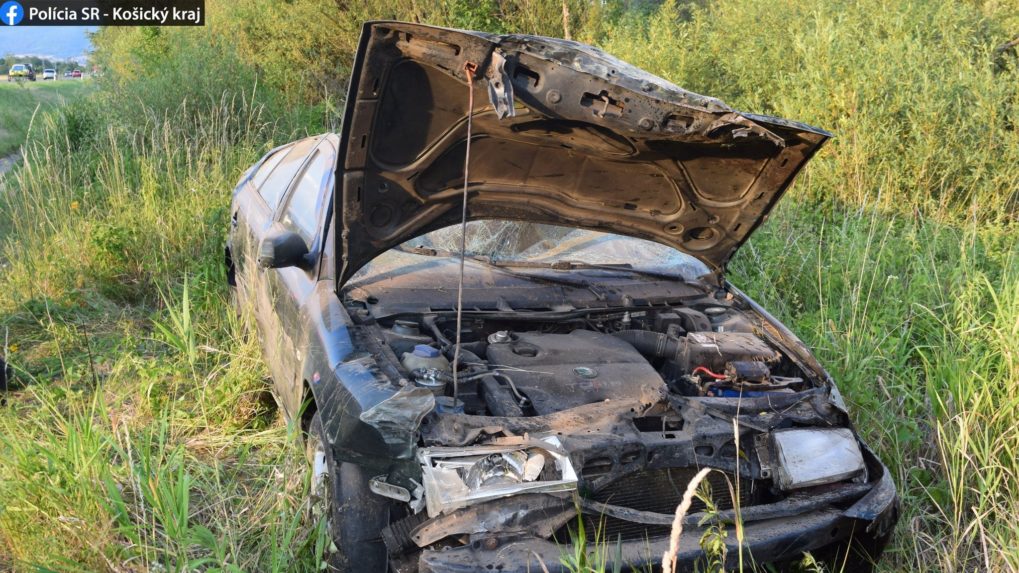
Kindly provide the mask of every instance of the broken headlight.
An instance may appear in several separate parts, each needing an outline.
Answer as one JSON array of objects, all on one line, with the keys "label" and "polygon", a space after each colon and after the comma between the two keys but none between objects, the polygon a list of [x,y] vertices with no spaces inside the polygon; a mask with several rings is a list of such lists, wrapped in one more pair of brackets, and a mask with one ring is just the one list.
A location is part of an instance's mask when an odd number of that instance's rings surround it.
[{"label": "broken headlight", "polygon": [[430,518],[472,504],[518,494],[527,493],[569,491],[576,489],[577,475],[568,457],[561,449],[558,438],[552,436],[537,440],[527,440],[519,444],[454,448],[450,447],[439,447],[420,449],[417,456],[422,466],[426,505]]},{"label": "broken headlight", "polygon": [[795,428],[771,432],[767,448],[758,448],[763,470],[772,475],[780,489],[789,490],[843,481],[856,478],[862,481],[866,479],[866,466],[855,436],[849,428]]}]

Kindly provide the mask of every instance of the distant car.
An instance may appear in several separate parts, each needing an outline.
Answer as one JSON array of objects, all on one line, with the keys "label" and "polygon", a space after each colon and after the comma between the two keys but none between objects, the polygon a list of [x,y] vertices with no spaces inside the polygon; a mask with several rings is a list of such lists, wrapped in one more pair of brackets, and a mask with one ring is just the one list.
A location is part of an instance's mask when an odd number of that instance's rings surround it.
[{"label": "distant car", "polygon": [[10,69],[8,73],[8,81],[21,80],[36,81],[36,74],[32,65],[30,64],[15,64]]},{"label": "distant car", "polygon": [[79,70],[73,70],[71,73],[71,77],[74,78],[82,78],[82,72]]},{"label": "distant car", "polygon": [[57,74],[55,69],[43,69],[42,80],[57,80]]},{"label": "distant car", "polygon": [[66,78],[71,78],[72,76],[72,72],[70,71],[65,71],[63,75]]}]

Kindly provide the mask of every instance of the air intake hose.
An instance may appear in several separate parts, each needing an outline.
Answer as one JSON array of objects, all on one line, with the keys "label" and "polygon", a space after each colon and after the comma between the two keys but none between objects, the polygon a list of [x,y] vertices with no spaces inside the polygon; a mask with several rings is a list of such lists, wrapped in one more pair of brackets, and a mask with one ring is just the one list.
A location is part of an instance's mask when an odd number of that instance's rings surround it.
[{"label": "air intake hose", "polygon": [[613,335],[628,343],[644,356],[658,358],[674,358],[679,354],[682,343],[680,339],[668,336],[667,334],[644,330],[623,330],[612,333]]}]

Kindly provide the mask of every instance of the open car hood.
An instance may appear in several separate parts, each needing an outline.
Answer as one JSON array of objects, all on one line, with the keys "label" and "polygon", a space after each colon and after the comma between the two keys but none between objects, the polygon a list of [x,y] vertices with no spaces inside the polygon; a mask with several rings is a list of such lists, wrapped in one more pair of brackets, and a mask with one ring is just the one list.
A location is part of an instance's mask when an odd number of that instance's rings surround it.
[{"label": "open car hood", "polygon": [[341,232],[337,234],[338,286],[378,254],[416,236],[460,221],[468,108],[468,64],[473,64],[474,113],[468,187],[468,219],[514,219],[600,230],[652,240],[694,255],[718,273],[782,195],[800,169],[831,135],[824,130],[788,120],[737,112],[716,99],[691,93],[589,46],[572,41],[525,35],[497,35],[394,22],[373,22],[364,27],[353,71],[342,131],[336,212]]}]

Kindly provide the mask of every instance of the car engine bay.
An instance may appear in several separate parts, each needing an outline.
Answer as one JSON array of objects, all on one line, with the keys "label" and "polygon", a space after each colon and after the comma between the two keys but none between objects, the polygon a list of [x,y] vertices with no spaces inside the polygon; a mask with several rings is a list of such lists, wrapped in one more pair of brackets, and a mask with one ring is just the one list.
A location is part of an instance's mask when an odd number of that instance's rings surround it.
[{"label": "car engine bay", "polygon": [[[567,543],[581,522],[630,543],[668,535],[672,515],[689,480],[700,467],[715,468],[708,476],[711,504],[696,499],[690,511],[692,523],[711,512],[730,521],[737,510],[745,522],[794,515],[822,503],[848,506],[865,495],[879,462],[864,454],[842,408],[831,399],[827,383],[780,344],[781,334],[742,301],[705,296],[677,303],[583,310],[478,310],[464,313],[456,384],[453,379],[456,323],[452,312],[407,313],[376,319],[361,301],[349,305],[361,331],[360,340],[372,340],[383,374],[401,388],[389,405],[413,421],[398,428],[405,435],[410,428],[414,460],[372,480],[372,492],[402,502],[402,515],[382,532],[393,560],[436,557],[446,568],[449,547],[472,551],[471,539],[526,534],[527,542]],[[394,436],[392,424],[381,424],[377,406],[360,418]]]},{"label": "car engine bay", "polygon": [[[591,403],[637,396],[651,404],[671,393],[683,396],[758,397],[770,392],[789,393],[811,387],[796,368],[783,359],[782,354],[756,335],[746,316],[726,306],[712,305],[701,310],[685,307],[669,307],[653,310],[592,315],[579,319],[543,323],[477,319],[464,324],[461,361],[467,374],[458,381],[456,408],[473,415],[516,416],[546,415]],[[398,319],[382,331],[387,343],[415,384],[432,389],[438,397],[452,395],[451,352],[452,325],[428,315],[418,320]]]}]

